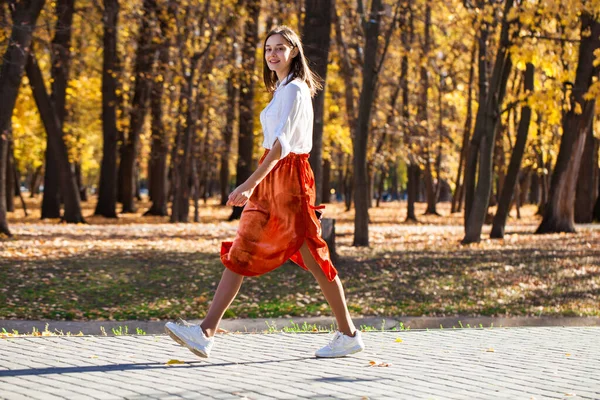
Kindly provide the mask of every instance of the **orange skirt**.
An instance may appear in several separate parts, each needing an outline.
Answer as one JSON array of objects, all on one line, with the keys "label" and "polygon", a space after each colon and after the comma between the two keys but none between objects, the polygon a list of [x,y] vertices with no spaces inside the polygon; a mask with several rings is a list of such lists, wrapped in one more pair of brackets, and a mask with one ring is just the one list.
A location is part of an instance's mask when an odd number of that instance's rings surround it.
[{"label": "orange skirt", "polygon": [[[315,192],[314,175],[308,160],[310,154],[299,154],[291,153],[279,161],[273,169],[257,186],[242,213],[237,233],[233,242],[222,242],[221,251],[221,260],[228,269],[245,276],[258,276],[274,270],[290,259],[302,268],[307,269],[299,250],[305,241],[311,253],[327,277],[331,281],[336,277],[337,271],[331,262],[328,246],[321,236],[321,225],[315,211],[324,207],[315,207]],[[270,150],[266,150],[260,161],[261,164]]]}]

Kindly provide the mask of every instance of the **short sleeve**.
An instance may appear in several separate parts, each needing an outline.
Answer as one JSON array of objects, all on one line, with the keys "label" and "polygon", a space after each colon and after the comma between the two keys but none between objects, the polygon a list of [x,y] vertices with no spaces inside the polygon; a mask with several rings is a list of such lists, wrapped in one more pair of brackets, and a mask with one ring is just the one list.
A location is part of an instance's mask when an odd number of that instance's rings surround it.
[{"label": "short sleeve", "polygon": [[298,124],[301,112],[301,107],[302,95],[300,87],[293,84],[289,84],[277,94],[282,98],[278,99],[281,104],[279,115],[279,122],[274,132],[274,139],[270,146],[273,146],[276,139],[278,139],[282,148],[280,159],[283,158],[289,154],[291,150],[291,143],[293,132],[295,131]]}]

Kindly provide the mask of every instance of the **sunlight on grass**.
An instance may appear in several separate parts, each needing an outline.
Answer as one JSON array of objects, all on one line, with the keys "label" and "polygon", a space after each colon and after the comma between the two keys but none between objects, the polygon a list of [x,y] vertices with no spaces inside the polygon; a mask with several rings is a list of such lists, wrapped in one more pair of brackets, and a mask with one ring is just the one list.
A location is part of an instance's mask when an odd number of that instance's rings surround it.
[{"label": "sunlight on grass", "polygon": [[[442,216],[421,216],[425,204],[417,204],[418,224],[404,224],[406,203],[394,202],[371,209],[370,247],[353,248],[353,212],[345,212],[343,204],[327,205],[325,216],[336,218],[337,248],[340,259],[337,265],[352,315],[401,316],[478,316],[599,316],[600,290],[600,231],[597,226],[581,226],[577,234],[533,235],[539,220],[532,206],[523,207],[521,220],[509,219],[505,238],[501,240],[482,239],[481,243],[462,247],[462,214],[449,215],[448,204],[438,204]],[[223,270],[219,256],[220,242],[234,237],[238,222],[226,222],[230,209],[210,201],[199,209],[202,223],[170,224],[163,218],[141,216],[147,203],[140,204],[139,214],[124,216],[115,222],[90,219],[90,225],[66,225],[19,216],[19,211],[8,214],[14,238],[0,240],[0,318],[71,320],[151,320],[185,318],[190,319],[203,318]],[[246,279],[238,296],[226,314],[226,318],[242,317],[260,318],[330,316],[331,312],[312,274],[289,263],[263,277]],[[84,213],[93,214],[93,204],[88,201]]]}]

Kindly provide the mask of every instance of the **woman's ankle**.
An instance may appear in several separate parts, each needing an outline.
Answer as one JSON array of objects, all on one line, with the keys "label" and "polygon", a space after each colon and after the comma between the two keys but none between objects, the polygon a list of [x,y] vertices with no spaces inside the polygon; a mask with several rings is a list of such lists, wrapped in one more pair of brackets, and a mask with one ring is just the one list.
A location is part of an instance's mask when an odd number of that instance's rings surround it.
[{"label": "woman's ankle", "polygon": [[210,338],[214,336],[216,332],[216,329],[206,328],[204,328],[201,324],[200,326],[204,334],[207,338]]}]

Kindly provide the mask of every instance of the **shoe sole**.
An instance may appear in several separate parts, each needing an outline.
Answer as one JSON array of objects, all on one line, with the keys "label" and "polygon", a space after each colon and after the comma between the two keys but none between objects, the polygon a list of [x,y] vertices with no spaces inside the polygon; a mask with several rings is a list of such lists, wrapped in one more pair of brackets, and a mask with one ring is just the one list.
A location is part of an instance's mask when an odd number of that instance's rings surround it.
[{"label": "shoe sole", "polygon": [[349,352],[337,355],[321,356],[315,354],[316,358],[339,358],[354,354],[364,350],[364,347],[354,347],[356,348],[352,348]]},{"label": "shoe sole", "polygon": [[182,339],[180,338],[172,331],[166,326],[165,327],[165,332],[176,342],[181,345],[185,347],[193,353],[198,356],[202,358],[208,358],[208,354],[202,351],[191,346],[186,342]]}]

